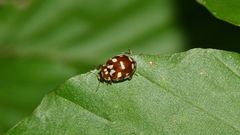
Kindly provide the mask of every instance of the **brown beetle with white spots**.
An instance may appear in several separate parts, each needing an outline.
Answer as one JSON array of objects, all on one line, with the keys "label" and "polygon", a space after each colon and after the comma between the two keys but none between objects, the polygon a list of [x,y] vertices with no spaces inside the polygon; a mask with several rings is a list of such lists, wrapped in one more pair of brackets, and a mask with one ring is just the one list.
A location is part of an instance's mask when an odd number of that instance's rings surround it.
[{"label": "brown beetle with white spots", "polygon": [[136,61],[131,57],[127,54],[120,54],[122,55],[118,55],[110,59],[104,64],[99,67],[98,79],[100,82],[104,82],[110,84],[116,82],[120,82],[126,80],[131,80],[134,73],[135,73],[136,69]]}]

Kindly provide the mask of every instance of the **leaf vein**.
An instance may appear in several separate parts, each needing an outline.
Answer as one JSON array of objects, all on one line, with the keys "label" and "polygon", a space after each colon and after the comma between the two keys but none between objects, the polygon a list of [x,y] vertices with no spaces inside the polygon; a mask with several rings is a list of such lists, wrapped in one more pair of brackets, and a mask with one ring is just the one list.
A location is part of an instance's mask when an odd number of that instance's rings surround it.
[{"label": "leaf vein", "polygon": [[216,120],[220,121],[226,125],[232,128],[238,132],[240,133],[240,129],[237,128],[239,127],[235,127],[234,125],[232,125],[226,121],[212,114],[199,106],[196,105],[190,101],[187,100],[178,95],[172,91],[166,88],[160,84],[156,82],[153,80],[152,80],[146,76],[145,77],[142,73],[141,75],[138,71],[138,75],[142,76],[144,78],[150,82],[160,87],[165,90],[165,91],[169,93],[175,97],[188,104],[191,106],[192,106],[205,113],[210,116]]},{"label": "leaf vein", "polygon": [[231,72],[239,78],[240,78],[240,74],[239,74],[235,71],[228,65],[222,60],[218,57],[214,55],[213,54],[214,59],[215,57],[218,62],[219,60],[219,64],[220,63],[223,65]]},{"label": "leaf vein", "polygon": [[71,100],[64,97],[56,93],[55,94],[55,95],[68,101],[69,102],[70,102],[80,107],[88,112],[101,119],[105,121],[106,122],[113,122],[111,120],[98,114],[96,114],[96,113],[81,105],[76,103]]}]

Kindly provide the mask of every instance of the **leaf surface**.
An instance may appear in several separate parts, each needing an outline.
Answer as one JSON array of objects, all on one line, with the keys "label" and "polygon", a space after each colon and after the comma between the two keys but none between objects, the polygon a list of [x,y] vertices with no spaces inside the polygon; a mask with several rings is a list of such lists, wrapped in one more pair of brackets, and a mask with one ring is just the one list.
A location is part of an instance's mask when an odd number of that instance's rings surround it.
[{"label": "leaf surface", "polygon": [[91,72],[73,77],[61,85],[44,98],[42,102],[32,115],[19,123],[6,134],[11,135],[51,135],[60,135],[97,134],[101,135],[112,134],[169,134],[184,135],[201,134],[232,135],[240,133],[240,111],[239,107],[240,103],[240,55],[236,53],[209,49],[194,49],[186,52],[169,55],[132,55],[137,62],[137,71],[132,80],[119,83],[115,83],[112,85],[101,84],[99,90],[96,92],[98,81],[94,73]]}]

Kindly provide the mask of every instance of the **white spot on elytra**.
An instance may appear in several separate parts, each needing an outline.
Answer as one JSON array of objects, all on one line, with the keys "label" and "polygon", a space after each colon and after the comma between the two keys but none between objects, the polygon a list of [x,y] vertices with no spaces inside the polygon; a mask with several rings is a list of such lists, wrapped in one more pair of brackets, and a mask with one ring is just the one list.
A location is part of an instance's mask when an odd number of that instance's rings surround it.
[{"label": "white spot on elytra", "polygon": [[130,75],[128,74],[130,73],[126,73],[126,76]]},{"label": "white spot on elytra", "polygon": [[110,72],[106,71],[105,74],[106,75]]},{"label": "white spot on elytra", "polygon": [[134,64],[132,62],[131,66],[133,70],[134,68]]},{"label": "white spot on elytra", "polygon": [[132,58],[128,57],[128,59],[132,62],[133,61]]},{"label": "white spot on elytra", "polygon": [[107,68],[112,69],[113,67],[113,65],[108,65]]},{"label": "white spot on elytra", "polygon": [[109,77],[106,79],[109,81],[112,79]]},{"label": "white spot on elytra", "polygon": [[118,72],[117,76],[119,79],[122,75],[122,73],[120,72]]},{"label": "white spot on elytra", "polygon": [[105,67],[104,71],[106,72],[107,70]]},{"label": "white spot on elytra", "polygon": [[112,62],[117,62],[117,60],[118,59],[114,58],[113,57]]},{"label": "white spot on elytra", "polygon": [[120,65],[122,69],[125,69],[125,66],[122,61],[120,61]]},{"label": "white spot on elytra", "polygon": [[113,75],[116,71],[112,69],[110,72],[110,75]]}]

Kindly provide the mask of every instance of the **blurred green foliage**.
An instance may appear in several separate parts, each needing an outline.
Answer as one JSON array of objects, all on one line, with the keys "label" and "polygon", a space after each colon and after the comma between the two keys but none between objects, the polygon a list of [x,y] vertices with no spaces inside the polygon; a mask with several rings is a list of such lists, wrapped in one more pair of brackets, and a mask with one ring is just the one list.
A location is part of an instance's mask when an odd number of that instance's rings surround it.
[{"label": "blurred green foliage", "polygon": [[239,0],[206,0],[197,0],[198,2],[204,6],[209,10],[210,10],[212,14],[218,18],[226,21],[235,25],[240,26],[240,15],[239,17],[240,11],[240,4]]},{"label": "blurred green foliage", "polygon": [[24,117],[30,114],[39,103],[44,95],[71,76],[81,73],[94,68],[106,59],[111,56],[130,49],[136,53],[154,53],[177,52],[185,49],[185,37],[177,22],[175,3],[173,0],[152,0],[148,1],[140,0],[104,0],[100,1],[96,0],[20,0],[12,0],[6,1],[2,0],[0,3],[0,101],[0,134],[8,129]]}]

